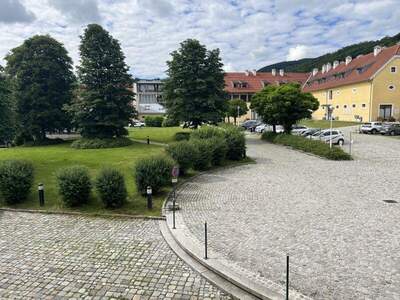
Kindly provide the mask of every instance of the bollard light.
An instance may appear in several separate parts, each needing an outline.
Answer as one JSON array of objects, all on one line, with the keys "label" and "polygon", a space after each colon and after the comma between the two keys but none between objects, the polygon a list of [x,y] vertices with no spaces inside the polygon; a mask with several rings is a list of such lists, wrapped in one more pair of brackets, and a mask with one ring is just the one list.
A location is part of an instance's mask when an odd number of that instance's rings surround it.
[{"label": "bollard light", "polygon": [[38,187],[39,203],[42,208],[44,205],[44,185],[41,183],[39,183]]},{"label": "bollard light", "polygon": [[150,140],[148,135],[147,138],[147,144],[150,144]]},{"label": "bollard light", "polygon": [[147,193],[147,207],[148,209],[152,209],[152,190],[151,186],[148,186],[146,191]]}]

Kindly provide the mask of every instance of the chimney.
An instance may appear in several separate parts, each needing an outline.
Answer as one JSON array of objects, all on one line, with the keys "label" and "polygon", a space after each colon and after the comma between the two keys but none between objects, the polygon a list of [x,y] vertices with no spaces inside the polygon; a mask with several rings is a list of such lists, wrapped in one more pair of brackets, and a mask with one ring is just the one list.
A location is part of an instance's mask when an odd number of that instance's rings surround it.
[{"label": "chimney", "polygon": [[333,69],[335,69],[338,65],[339,67],[339,61],[335,60],[333,63]]},{"label": "chimney", "polygon": [[352,57],[351,56],[347,56],[345,60],[345,64],[347,65],[352,61]]},{"label": "chimney", "polygon": [[254,68],[252,71],[253,76],[256,76],[257,74],[257,72]]},{"label": "chimney", "polygon": [[280,76],[284,76],[284,69],[280,69],[279,72],[279,74]]},{"label": "chimney", "polygon": [[318,68],[314,68],[312,72],[312,76],[315,76],[318,72],[319,71]]},{"label": "chimney", "polygon": [[276,69],[272,69],[271,72],[273,76],[276,76]]},{"label": "chimney", "polygon": [[245,72],[246,77],[247,76],[249,76],[249,71],[247,69]]},{"label": "chimney", "polygon": [[325,63],[323,66],[322,64],[322,67],[321,72],[324,73],[325,73],[326,69]]},{"label": "chimney", "polygon": [[326,72],[329,72],[332,66],[331,67],[331,63],[327,63],[326,66]]},{"label": "chimney", "polygon": [[374,47],[374,56],[376,56],[382,51],[382,47],[378,45]]}]

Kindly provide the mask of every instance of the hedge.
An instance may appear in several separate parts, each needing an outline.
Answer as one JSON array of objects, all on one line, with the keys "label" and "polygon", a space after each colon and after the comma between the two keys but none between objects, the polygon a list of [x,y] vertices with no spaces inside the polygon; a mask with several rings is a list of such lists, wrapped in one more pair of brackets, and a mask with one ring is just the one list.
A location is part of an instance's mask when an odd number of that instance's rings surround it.
[{"label": "hedge", "polygon": [[133,143],[132,140],[126,137],[121,137],[117,138],[106,138],[102,139],[98,138],[82,138],[75,141],[71,144],[72,149],[73,148],[82,149],[93,149],[112,148],[125,147],[130,145]]},{"label": "hedge", "polygon": [[197,148],[195,148],[193,144],[188,141],[181,141],[179,142],[173,143],[169,145],[169,146],[166,150],[171,157],[178,163],[180,170],[181,175],[185,174],[192,166],[193,168],[193,158],[198,156],[197,152]]},{"label": "hedge", "polygon": [[149,127],[162,127],[162,125],[164,118],[161,116],[146,116],[145,119],[145,125]]},{"label": "hedge", "polygon": [[115,169],[103,169],[97,177],[95,184],[97,192],[103,202],[107,208],[117,208],[121,207],[124,203],[127,197],[127,191],[123,175],[119,171]]},{"label": "hedge", "polygon": [[81,166],[73,166],[69,167],[66,167],[58,171],[57,176],[57,181],[60,194],[65,205],[71,207],[76,206],[80,206],[88,202],[91,191],[92,186],[90,178],[88,168]]},{"label": "hedge", "polygon": [[319,156],[324,157],[331,160],[350,160],[352,159],[351,155],[342,150],[341,148],[335,147],[330,148],[329,144],[318,140],[313,140],[300,136],[291,135],[287,134],[278,134],[271,132],[264,132],[262,135],[262,139],[272,143],[279,144],[292,147],[294,149],[303,150],[301,151],[312,153]]}]

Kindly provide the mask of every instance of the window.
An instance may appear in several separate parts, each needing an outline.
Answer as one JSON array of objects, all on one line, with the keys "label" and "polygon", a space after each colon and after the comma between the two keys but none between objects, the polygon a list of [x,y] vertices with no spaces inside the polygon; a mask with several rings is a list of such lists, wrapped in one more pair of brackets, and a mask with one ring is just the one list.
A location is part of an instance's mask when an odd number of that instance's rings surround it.
[{"label": "window", "polygon": [[366,104],[362,104],[362,108],[366,108]]},{"label": "window", "polygon": [[336,105],[336,109],[339,109],[339,105]]},{"label": "window", "polygon": [[353,93],[356,93],[357,91],[356,87],[355,89],[354,87],[352,90]]},{"label": "window", "polygon": [[241,95],[240,94],[240,99],[244,101],[248,100],[247,99],[247,95],[245,94]]},{"label": "window", "polygon": [[386,120],[387,119],[389,119],[392,115],[392,105],[380,105],[379,110],[379,117],[380,117]]},{"label": "window", "polygon": [[388,89],[391,91],[395,90],[395,86],[394,85],[390,85],[389,84]]},{"label": "window", "polygon": [[396,66],[392,66],[390,69],[390,72],[393,73],[397,73],[397,67]]},{"label": "window", "polygon": [[352,104],[352,107],[355,108],[356,108],[356,104]]},{"label": "window", "polygon": [[234,81],[233,83],[233,87],[236,88],[244,88],[248,87],[248,86],[247,82],[238,81]]},{"label": "window", "polygon": [[347,105],[344,105],[344,109],[347,109]]},{"label": "window", "polygon": [[331,90],[329,90],[328,95],[328,99],[331,100],[333,99],[333,91]]},{"label": "window", "polygon": [[337,89],[336,94],[339,95],[340,93],[339,89],[338,91]]}]

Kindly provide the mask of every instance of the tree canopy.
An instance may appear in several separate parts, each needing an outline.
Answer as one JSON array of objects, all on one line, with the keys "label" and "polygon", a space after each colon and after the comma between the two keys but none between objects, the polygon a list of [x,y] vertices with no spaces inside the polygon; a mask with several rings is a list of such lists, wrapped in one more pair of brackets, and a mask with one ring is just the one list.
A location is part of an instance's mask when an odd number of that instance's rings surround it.
[{"label": "tree canopy", "polygon": [[11,97],[11,93],[10,84],[4,72],[4,70],[0,65],[0,144],[4,142],[9,142],[13,140],[14,134],[14,115],[12,107]]},{"label": "tree canopy", "polygon": [[223,119],[226,109],[226,99],[224,89],[225,84],[224,79],[223,66],[218,48],[210,51],[198,41],[193,39],[189,39],[181,43],[181,48],[171,53],[172,59],[167,62],[168,68],[167,72],[168,78],[164,81],[163,94],[169,116],[176,120],[192,124],[196,126],[206,122],[217,122]]},{"label": "tree canopy", "polygon": [[303,93],[299,84],[290,83],[279,86],[275,86],[271,85],[267,86],[261,91],[257,93],[252,97],[251,104],[251,109],[254,109],[266,124],[275,125],[279,124],[283,126],[286,133],[290,133],[292,126],[298,121],[305,118],[310,118],[313,112],[319,108],[319,102],[311,93]]},{"label": "tree canopy", "polygon": [[247,103],[243,100],[239,99],[233,99],[228,101],[227,110],[227,115],[228,117],[232,117],[234,118],[234,122],[236,125],[236,119],[241,116],[245,115],[248,111]]},{"label": "tree canopy", "polygon": [[133,83],[132,76],[128,73],[129,69],[125,61],[125,57],[121,49],[119,41],[115,39],[105,30],[100,25],[94,24],[89,24],[81,38],[80,51],[81,63],[78,68],[79,90],[73,104],[67,109],[72,113],[74,125],[78,128],[83,137],[92,138],[104,138],[119,137],[127,134],[125,127],[135,115],[133,104],[134,93],[130,89]]},{"label": "tree canopy", "polygon": [[75,79],[72,69],[72,61],[63,45],[48,35],[36,35],[24,41],[22,45],[11,50],[10,54],[6,56],[7,65],[6,69],[7,73],[12,81],[13,91],[13,98],[15,102],[16,115],[18,122],[18,133],[26,140],[42,140],[46,138],[46,132],[52,132],[57,130],[61,130],[69,126],[69,120],[62,107],[71,100],[73,86]]}]

